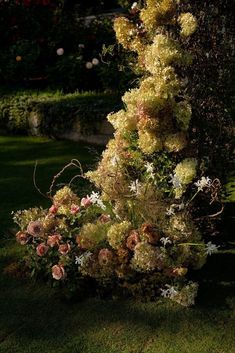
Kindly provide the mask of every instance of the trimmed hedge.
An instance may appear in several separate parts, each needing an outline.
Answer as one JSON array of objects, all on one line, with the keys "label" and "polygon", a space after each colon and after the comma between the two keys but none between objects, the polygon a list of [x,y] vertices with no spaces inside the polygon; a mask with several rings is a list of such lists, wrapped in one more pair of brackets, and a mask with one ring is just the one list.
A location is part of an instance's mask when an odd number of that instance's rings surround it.
[{"label": "trimmed hedge", "polygon": [[42,135],[56,137],[73,129],[74,124],[79,124],[79,129],[82,134],[96,134],[99,125],[104,121],[106,116],[110,111],[114,111],[121,108],[120,97],[113,95],[102,93],[80,93],[76,92],[72,94],[64,94],[60,92],[45,92],[24,91],[4,94],[0,102],[0,129],[8,133],[27,133],[33,135]]}]

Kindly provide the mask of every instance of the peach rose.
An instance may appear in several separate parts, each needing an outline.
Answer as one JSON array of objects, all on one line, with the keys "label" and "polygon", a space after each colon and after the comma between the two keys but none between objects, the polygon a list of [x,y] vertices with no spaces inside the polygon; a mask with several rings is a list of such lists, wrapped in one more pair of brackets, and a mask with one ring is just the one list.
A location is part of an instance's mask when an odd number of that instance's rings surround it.
[{"label": "peach rose", "polygon": [[64,244],[62,244],[60,245],[58,251],[61,253],[59,254],[66,255],[67,255],[71,248],[70,244],[68,243]]},{"label": "peach rose", "polygon": [[131,231],[127,239],[126,244],[127,248],[131,250],[134,250],[135,247],[139,241],[140,241],[138,232],[134,230],[132,231]]},{"label": "peach rose", "polygon": [[41,257],[45,255],[48,251],[49,247],[43,243],[42,243],[38,245],[36,249],[36,251],[37,255]]},{"label": "peach rose", "polygon": [[86,198],[82,198],[81,201],[81,206],[85,207],[86,208],[90,206],[91,204],[92,206],[92,203],[89,197],[87,196]]},{"label": "peach rose", "polygon": [[28,235],[27,234],[27,233],[20,231],[18,233],[17,231],[16,238],[17,242],[21,244],[22,245],[26,245],[28,243],[29,239]]},{"label": "peach rose", "polygon": [[107,265],[111,262],[113,258],[113,254],[112,251],[106,248],[99,250],[98,259],[98,261],[101,266],[103,266]]},{"label": "peach rose", "polygon": [[47,245],[51,246],[49,247],[59,246],[59,242],[62,238],[62,236],[58,234],[53,234],[55,235],[48,236],[47,243]]},{"label": "peach rose", "polygon": [[58,265],[54,265],[51,270],[52,270],[52,277],[56,280],[60,280],[65,278],[66,274],[63,266],[59,264]]}]

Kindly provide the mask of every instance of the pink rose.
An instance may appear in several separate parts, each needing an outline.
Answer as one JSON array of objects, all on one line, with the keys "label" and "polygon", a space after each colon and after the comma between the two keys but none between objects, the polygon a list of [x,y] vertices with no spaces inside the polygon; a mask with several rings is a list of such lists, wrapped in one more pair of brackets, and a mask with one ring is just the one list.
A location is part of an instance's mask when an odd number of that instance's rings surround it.
[{"label": "pink rose", "polygon": [[47,245],[51,246],[49,247],[59,246],[59,242],[62,238],[62,236],[58,234],[53,234],[55,235],[48,236],[47,243]]},{"label": "pink rose", "polygon": [[61,253],[59,254],[66,255],[67,255],[71,248],[70,244],[66,243],[68,244],[62,244],[59,246],[59,250],[57,250]]},{"label": "pink rose", "polygon": [[38,245],[36,249],[36,251],[37,255],[41,257],[45,255],[47,252],[49,248],[48,246],[43,243],[42,243]]},{"label": "pink rose", "polygon": [[76,214],[80,211],[80,207],[78,205],[72,204],[70,210],[71,214],[75,215]]},{"label": "pink rose", "polygon": [[57,280],[60,280],[65,278],[66,274],[63,266],[59,264],[58,265],[54,265],[52,268],[52,277]]},{"label": "pink rose", "polygon": [[29,240],[29,238],[27,234],[27,233],[20,231],[18,233],[17,231],[16,238],[17,242],[18,242],[22,245],[26,245]]},{"label": "pink rose", "polygon": [[89,197],[87,196],[86,198],[82,198],[81,201],[81,206],[85,207],[85,208],[89,207],[92,203]]},{"label": "pink rose", "polygon": [[53,205],[49,208],[49,212],[53,214],[56,214],[58,210],[58,208],[54,205]]},{"label": "pink rose", "polygon": [[101,266],[104,266],[109,264],[113,259],[113,255],[112,251],[106,248],[102,248],[104,249],[101,249],[98,255],[98,261]]}]

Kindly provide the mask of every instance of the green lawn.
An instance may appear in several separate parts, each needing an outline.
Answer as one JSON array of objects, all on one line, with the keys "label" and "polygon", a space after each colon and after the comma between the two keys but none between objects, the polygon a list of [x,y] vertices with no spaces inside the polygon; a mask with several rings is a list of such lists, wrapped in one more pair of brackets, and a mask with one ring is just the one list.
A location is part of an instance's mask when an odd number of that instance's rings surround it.
[{"label": "green lawn", "polygon": [[[101,147],[97,148],[69,141],[56,141],[45,138],[25,137],[0,137],[0,195],[1,199],[0,206],[0,231],[5,232],[8,228],[12,226],[11,219],[11,212],[19,209],[23,209],[37,205],[47,206],[49,201],[39,194],[33,184],[33,174],[35,162],[38,162],[36,177],[37,183],[41,190],[46,193],[54,175],[55,175],[73,158],[79,159],[85,170],[97,161],[101,151]],[[68,182],[78,171],[72,168],[61,177],[63,178],[58,179],[58,183]],[[77,182],[76,186],[81,186],[81,182]]]},{"label": "green lawn", "polygon": [[[143,303],[133,300],[104,300],[92,298],[77,302],[67,302],[61,294],[41,283],[34,283],[29,279],[15,278],[6,274],[6,267],[18,261],[23,250],[17,245],[8,231],[13,225],[10,220],[10,211],[42,204],[46,206],[48,202],[33,188],[32,176],[35,159],[39,164],[37,178],[39,186],[43,191],[47,191],[52,177],[65,164],[73,158],[78,158],[86,167],[96,161],[100,152],[88,150],[86,146],[70,142],[52,141],[44,138],[0,137],[0,162],[1,166],[0,173],[1,219],[0,262],[0,353],[231,353],[235,351],[235,321],[234,264],[234,251],[224,251],[211,256],[210,260],[203,270],[196,272],[195,277],[201,284],[197,304],[194,308],[185,309],[180,306],[162,301],[157,303]],[[62,178],[61,182],[74,175],[75,171],[71,171]],[[84,186],[79,184],[80,189]]]}]

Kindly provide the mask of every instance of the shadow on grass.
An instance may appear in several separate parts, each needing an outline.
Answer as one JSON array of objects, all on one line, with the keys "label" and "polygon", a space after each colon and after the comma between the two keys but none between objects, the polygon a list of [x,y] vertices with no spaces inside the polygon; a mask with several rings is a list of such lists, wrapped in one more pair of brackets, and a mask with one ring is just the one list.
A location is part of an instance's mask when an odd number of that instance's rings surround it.
[{"label": "shadow on grass", "polygon": [[[225,350],[214,350],[216,352],[230,352],[228,346],[232,347],[233,321],[231,313],[225,305],[229,295],[218,302],[214,302],[214,306],[209,308],[201,305],[191,309],[185,309],[177,305],[162,303],[142,303],[132,300],[121,300],[115,301],[92,298],[76,303],[63,302],[56,292],[40,284],[35,285],[23,280],[10,279],[6,277],[1,278],[0,305],[1,309],[0,352],[51,352],[86,352],[107,353],[118,352],[166,352],[167,347],[173,339],[175,349],[181,345],[179,352],[199,352],[199,350],[190,350],[191,345],[187,349],[187,344],[199,344],[201,338],[204,342],[210,340],[210,346],[222,344]],[[200,352],[212,352],[213,350],[201,350]],[[217,330],[220,330],[220,335],[216,339]],[[212,302],[214,296],[210,291]],[[170,350],[170,352],[177,352],[177,350]],[[212,345],[211,339],[215,340]]]}]

